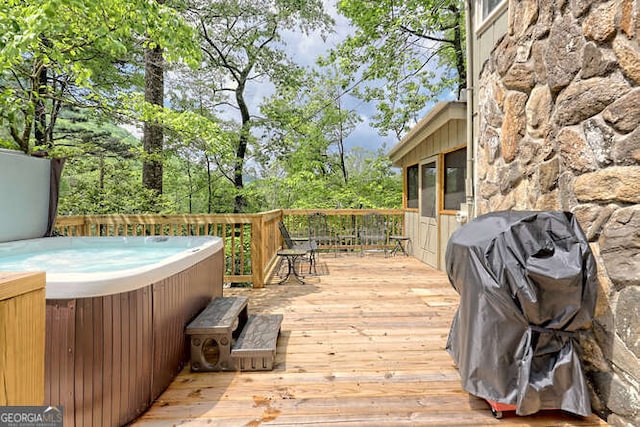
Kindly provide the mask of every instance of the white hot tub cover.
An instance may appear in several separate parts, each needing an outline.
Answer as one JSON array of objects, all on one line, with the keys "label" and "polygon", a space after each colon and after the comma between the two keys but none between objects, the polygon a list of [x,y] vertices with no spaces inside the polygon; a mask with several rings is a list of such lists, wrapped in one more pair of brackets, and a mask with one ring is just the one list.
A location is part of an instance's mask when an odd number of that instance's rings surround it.
[{"label": "white hot tub cover", "polygon": [[573,215],[566,212],[542,212],[504,211],[483,215],[456,230],[448,244],[446,254],[446,267],[450,282],[460,296],[460,303],[450,330],[447,349],[459,368],[463,387],[467,392],[485,399],[516,406],[517,415],[530,415],[542,409],[559,409],[583,416],[592,414],[586,382],[579,358],[577,334],[589,327],[594,315],[597,290],[596,264],[587,240]]}]

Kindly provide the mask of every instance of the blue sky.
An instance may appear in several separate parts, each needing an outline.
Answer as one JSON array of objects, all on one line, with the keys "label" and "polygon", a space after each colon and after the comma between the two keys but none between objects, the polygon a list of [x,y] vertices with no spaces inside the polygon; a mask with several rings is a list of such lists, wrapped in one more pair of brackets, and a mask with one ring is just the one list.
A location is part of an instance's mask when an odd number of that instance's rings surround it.
[{"label": "blue sky", "polygon": [[[353,31],[348,20],[342,16],[338,15],[335,6],[335,0],[324,0],[326,10],[335,20],[334,32],[324,40],[318,33],[307,36],[296,33],[291,33],[284,36],[287,44],[286,50],[294,61],[300,65],[312,67],[319,56],[327,53]],[[343,99],[345,107],[354,110],[359,114],[361,121],[345,141],[347,150],[356,147],[361,147],[373,151],[385,144],[387,152],[398,141],[392,136],[384,137],[379,135],[377,131],[368,124],[375,113],[375,107],[351,96],[345,95]],[[266,86],[263,90],[269,90]]]},{"label": "blue sky", "polygon": [[[337,13],[335,6],[335,0],[324,0],[325,9],[335,20],[334,32],[323,39],[319,32],[308,35],[290,32],[282,35],[286,44],[285,49],[295,63],[301,66],[310,67],[314,66],[318,57],[327,53],[354,31],[348,20]],[[377,130],[369,125],[376,112],[375,105],[364,102],[347,94],[342,99],[344,106],[358,114],[361,120],[353,131],[345,140],[345,149],[350,150],[356,147],[360,147],[371,151],[375,151],[384,146],[385,151],[389,151],[398,142],[394,134],[383,136],[379,135]],[[269,82],[254,82],[246,87],[245,95],[251,110],[252,114],[257,114],[256,110],[262,99],[273,94],[274,88]],[[430,106],[424,108],[423,115],[427,112]],[[128,131],[133,131],[128,126]]]},{"label": "blue sky", "polygon": [[[352,33],[353,29],[347,19],[337,13],[335,6],[336,0],[324,0],[325,9],[335,20],[334,32],[324,41],[318,33],[307,36],[292,33],[284,36],[287,43],[286,50],[297,64],[312,67],[318,56],[325,54]],[[379,135],[377,130],[370,126],[371,118],[376,114],[376,107],[346,94],[343,98],[344,106],[357,112],[362,120],[346,141],[346,148],[361,147],[373,151],[385,145],[385,151],[389,151],[398,141],[394,134],[383,136]],[[426,114],[433,105],[427,105],[422,112],[422,116]],[[455,98],[454,94],[450,94],[450,99]]]},{"label": "blue sky", "polygon": [[[301,66],[313,67],[318,57],[327,53],[352,33],[353,29],[347,19],[337,13],[335,6],[336,0],[323,0],[326,10],[335,20],[334,32],[323,39],[319,33],[307,35],[290,32],[283,35],[286,44],[285,49],[292,59]],[[353,131],[345,140],[345,149],[350,150],[359,147],[372,151],[376,151],[382,147],[388,152],[398,141],[393,133],[382,137],[370,124],[376,112],[375,105],[364,102],[347,94],[342,98],[343,106],[354,111],[359,115],[361,120]],[[254,82],[247,86],[245,94],[252,114],[257,114],[256,110],[262,99],[273,94],[274,87],[268,82]],[[123,125],[126,129],[137,136],[141,136],[141,129],[134,126]],[[426,105],[421,114],[425,115],[433,105]]]}]

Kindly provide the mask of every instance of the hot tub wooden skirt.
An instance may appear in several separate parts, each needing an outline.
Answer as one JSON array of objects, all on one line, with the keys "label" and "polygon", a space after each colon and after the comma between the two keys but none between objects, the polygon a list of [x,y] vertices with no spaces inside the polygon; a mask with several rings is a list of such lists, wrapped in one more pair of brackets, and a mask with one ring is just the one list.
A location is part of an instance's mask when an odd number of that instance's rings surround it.
[{"label": "hot tub wooden skirt", "polygon": [[86,426],[90,425],[119,426],[129,423],[143,413],[169,384],[189,359],[188,346],[184,333],[185,325],[215,297],[222,295],[223,266],[223,250],[189,268],[150,285],[124,293],[97,297],[54,300],[46,300],[45,380],[45,405],[63,405],[65,426]]}]

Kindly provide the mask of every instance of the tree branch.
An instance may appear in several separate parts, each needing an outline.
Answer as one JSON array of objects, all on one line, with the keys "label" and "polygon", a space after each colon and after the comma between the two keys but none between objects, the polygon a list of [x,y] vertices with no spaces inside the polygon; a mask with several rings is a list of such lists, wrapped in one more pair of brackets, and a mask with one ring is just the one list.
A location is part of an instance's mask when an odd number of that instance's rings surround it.
[{"label": "tree branch", "polygon": [[453,43],[453,40],[452,40],[445,38],[438,37],[432,36],[416,31],[405,26],[401,25],[400,28],[403,32],[409,33],[415,36],[428,40],[436,42],[447,43]]}]

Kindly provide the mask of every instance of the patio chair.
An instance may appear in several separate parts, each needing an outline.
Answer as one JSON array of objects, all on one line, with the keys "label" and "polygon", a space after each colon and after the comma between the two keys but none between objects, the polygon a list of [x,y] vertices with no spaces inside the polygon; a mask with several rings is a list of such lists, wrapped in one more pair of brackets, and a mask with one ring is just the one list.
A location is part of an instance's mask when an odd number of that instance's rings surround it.
[{"label": "patio chair", "polygon": [[309,240],[316,242],[319,248],[333,250],[335,256],[337,249],[337,236],[329,226],[327,220],[327,216],[323,213],[317,212],[308,215],[308,220]]},{"label": "patio chair", "polygon": [[361,255],[363,255],[365,250],[369,249],[381,249],[384,251],[384,255],[387,256],[387,248],[388,234],[384,216],[376,213],[371,213],[363,215],[362,222],[359,232],[359,236],[361,248]]},{"label": "patio chair", "polygon": [[284,223],[280,220],[278,224],[286,249],[298,249],[307,251],[309,254],[308,258],[309,262],[309,275],[312,271],[317,274],[316,263],[316,254],[318,247],[317,242],[310,240],[302,241],[298,242],[294,242]]}]

